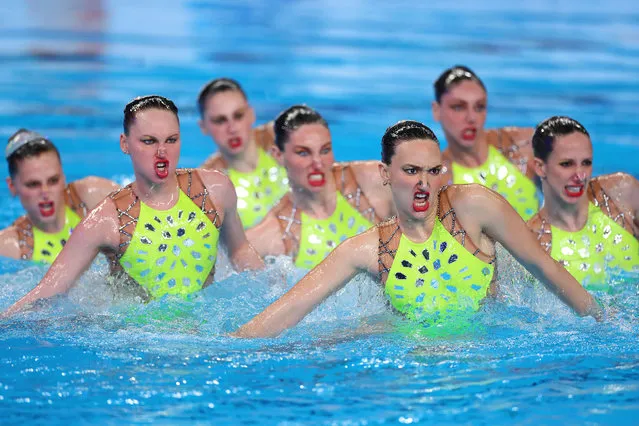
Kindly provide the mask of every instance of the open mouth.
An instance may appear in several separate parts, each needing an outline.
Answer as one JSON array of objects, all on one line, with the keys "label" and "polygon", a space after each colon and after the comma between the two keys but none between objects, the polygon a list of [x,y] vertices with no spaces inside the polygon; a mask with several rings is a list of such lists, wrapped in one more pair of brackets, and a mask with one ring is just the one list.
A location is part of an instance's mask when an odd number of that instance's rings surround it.
[{"label": "open mouth", "polygon": [[583,195],[585,186],[583,185],[568,185],[564,187],[566,195],[569,197],[576,198],[580,197]]},{"label": "open mouth", "polygon": [[310,174],[307,177],[309,185],[313,186],[314,187],[320,187],[324,185],[325,183],[325,177],[324,173],[315,171]]},{"label": "open mouth", "polygon": [[470,141],[475,140],[477,133],[477,129],[473,127],[474,128],[467,128],[463,130],[462,135],[461,135],[463,140]]},{"label": "open mouth", "polygon": [[55,211],[54,202],[50,201],[46,201],[44,202],[40,202],[38,205],[40,212],[40,214],[44,217],[49,217],[55,214]]},{"label": "open mouth", "polygon": [[167,160],[156,160],[155,165],[154,163],[155,168],[155,172],[158,177],[163,179],[167,177],[169,172],[169,161]]},{"label": "open mouth", "polygon": [[429,203],[430,193],[425,191],[418,191],[414,193],[413,204],[413,210],[416,212],[423,212],[429,209]]},{"label": "open mouth", "polygon": [[242,146],[242,139],[239,137],[232,137],[234,138],[230,138],[228,142],[230,148],[232,149],[236,149]]}]

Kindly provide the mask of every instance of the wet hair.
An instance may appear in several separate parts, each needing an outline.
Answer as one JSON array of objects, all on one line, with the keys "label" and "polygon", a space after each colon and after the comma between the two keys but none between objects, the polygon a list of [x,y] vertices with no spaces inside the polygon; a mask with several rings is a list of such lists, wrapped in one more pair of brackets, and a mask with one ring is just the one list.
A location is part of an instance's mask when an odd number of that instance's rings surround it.
[{"label": "wet hair", "polygon": [[8,144],[15,143],[18,138],[27,138],[27,142],[23,144],[6,158],[7,160],[9,174],[12,179],[14,178],[18,171],[19,163],[26,158],[37,157],[46,152],[54,152],[60,161],[61,160],[59,151],[51,141],[43,136],[27,129],[21,128],[8,138]]},{"label": "wet hair", "polygon": [[454,86],[466,80],[477,82],[485,92],[486,91],[486,87],[480,78],[468,67],[461,65],[457,65],[444,71],[433,84],[434,88],[435,98],[438,103],[441,101],[442,96],[450,90]]},{"label": "wet hair", "polygon": [[556,137],[566,136],[575,132],[579,132],[590,138],[589,134],[583,125],[574,119],[564,116],[553,116],[540,123],[536,128],[532,138],[534,156],[545,162],[553,149],[554,144]]},{"label": "wet hair", "polygon": [[202,88],[198,96],[198,106],[201,117],[203,116],[208,99],[219,93],[229,91],[236,91],[240,93],[246,101],[248,99],[245,92],[237,81],[229,78],[219,78],[211,81]]},{"label": "wet hair", "polygon": [[388,166],[391,162],[392,158],[395,154],[396,148],[400,143],[407,141],[419,139],[432,140],[439,146],[439,142],[433,131],[428,127],[420,122],[409,120],[403,120],[387,128],[381,140],[381,161]]},{"label": "wet hair", "polygon": [[284,145],[288,140],[291,133],[304,125],[319,124],[329,129],[328,122],[315,110],[305,105],[294,105],[280,113],[274,122],[275,144],[282,151],[284,151]]},{"label": "wet hair", "polygon": [[128,135],[130,127],[134,122],[137,114],[142,111],[150,109],[158,109],[170,111],[174,114],[179,124],[178,110],[177,106],[169,99],[158,95],[149,95],[147,96],[137,97],[131,101],[125,106],[124,111],[123,127],[125,135]]}]

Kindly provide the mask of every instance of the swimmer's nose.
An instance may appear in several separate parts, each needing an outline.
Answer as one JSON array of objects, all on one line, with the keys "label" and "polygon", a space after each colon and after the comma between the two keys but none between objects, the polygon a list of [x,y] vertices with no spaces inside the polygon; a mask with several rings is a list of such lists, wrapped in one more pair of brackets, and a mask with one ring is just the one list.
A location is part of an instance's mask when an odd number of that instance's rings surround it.
[{"label": "swimmer's nose", "polygon": [[585,171],[580,171],[582,170],[578,171],[577,172],[575,175],[576,180],[581,183],[581,182],[585,182],[587,175]]},{"label": "swimmer's nose", "polygon": [[158,148],[157,155],[158,157],[163,158],[166,156],[166,147],[164,146],[159,146]]}]

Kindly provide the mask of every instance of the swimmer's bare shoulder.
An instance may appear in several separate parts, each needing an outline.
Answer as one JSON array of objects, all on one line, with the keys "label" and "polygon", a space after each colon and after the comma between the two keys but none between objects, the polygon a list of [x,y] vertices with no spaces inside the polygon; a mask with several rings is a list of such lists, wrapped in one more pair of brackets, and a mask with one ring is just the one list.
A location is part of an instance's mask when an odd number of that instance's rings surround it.
[{"label": "swimmer's bare shoulder", "polygon": [[87,176],[87,177],[74,181],[73,183],[80,198],[87,206],[89,210],[94,208],[106,197],[111,193],[119,189],[119,185],[108,179],[96,176]]},{"label": "swimmer's bare shoulder", "polygon": [[277,211],[274,207],[266,215],[256,226],[246,230],[246,234],[247,238],[251,244],[262,257],[269,255],[273,256],[277,256],[286,254],[286,248],[283,240],[284,236],[277,215]]},{"label": "swimmer's bare shoulder", "polygon": [[639,237],[639,180],[630,174],[622,172],[618,172],[613,174],[603,175],[596,178],[606,192],[620,209],[631,216],[633,224],[633,233]]},{"label": "swimmer's bare shoulder", "polygon": [[215,170],[222,170],[226,168],[225,163],[221,154],[218,152],[209,156],[199,167],[200,169]]},{"label": "swimmer's bare shoulder", "polygon": [[15,259],[19,259],[21,254],[19,243],[18,231],[15,226],[10,226],[0,231],[0,256],[7,257]]},{"label": "swimmer's bare shoulder", "polygon": [[236,208],[237,198],[234,186],[228,177],[223,172],[216,170],[198,168],[195,170],[199,175],[209,192],[209,196],[211,196],[218,211],[221,206],[225,212],[230,208],[228,207]]},{"label": "swimmer's bare shoulder", "polygon": [[385,219],[389,217],[394,213],[394,209],[392,199],[392,194],[389,186],[384,186],[382,178],[380,174],[380,161],[356,161],[349,163],[354,173],[358,185],[368,199],[375,211],[378,217]]}]

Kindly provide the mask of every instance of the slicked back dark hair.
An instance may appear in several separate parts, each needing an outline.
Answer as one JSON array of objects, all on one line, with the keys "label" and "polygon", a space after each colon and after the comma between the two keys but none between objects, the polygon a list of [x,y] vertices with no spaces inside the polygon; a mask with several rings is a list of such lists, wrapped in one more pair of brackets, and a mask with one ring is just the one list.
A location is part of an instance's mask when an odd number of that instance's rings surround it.
[{"label": "slicked back dark hair", "polygon": [[288,140],[291,133],[304,125],[315,124],[320,124],[328,129],[329,127],[325,119],[315,110],[305,105],[294,105],[283,111],[276,119],[274,123],[275,143],[278,148],[282,151],[284,151],[284,146]]},{"label": "slicked back dark hair", "polygon": [[128,135],[131,126],[134,122],[136,117],[139,112],[150,109],[157,109],[170,111],[174,114],[179,124],[178,110],[177,106],[170,99],[157,95],[149,95],[147,96],[137,97],[131,101],[125,106],[124,111],[123,127],[125,135]]},{"label": "slicked back dark hair", "polygon": [[433,141],[439,146],[439,142],[433,131],[428,127],[422,123],[410,120],[403,120],[387,128],[381,140],[381,160],[384,164],[389,165],[395,153],[397,145],[404,141],[424,139]]},{"label": "slicked back dark hair", "polygon": [[552,151],[553,151],[554,143],[557,137],[566,136],[575,132],[579,132],[590,138],[589,134],[583,125],[577,121],[567,116],[553,116],[540,123],[536,128],[532,138],[533,149],[535,156],[545,162]]}]

